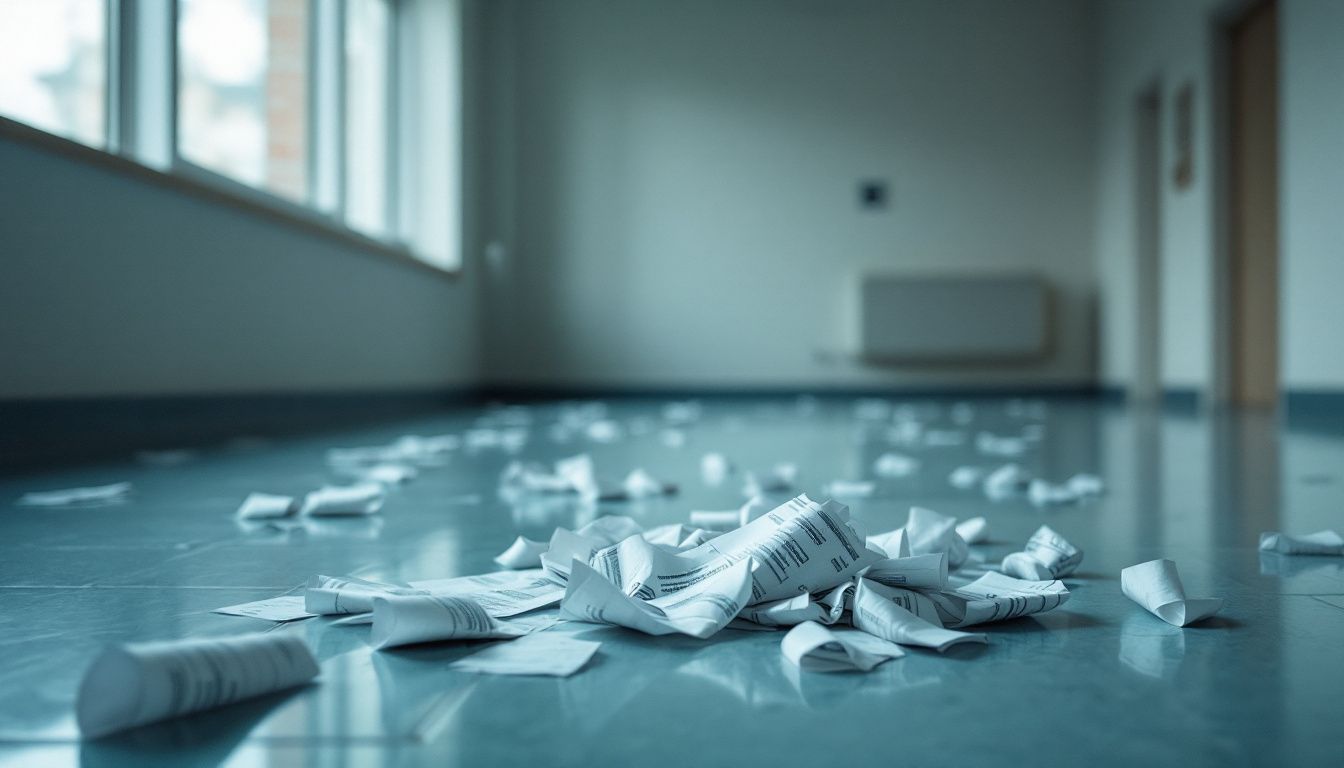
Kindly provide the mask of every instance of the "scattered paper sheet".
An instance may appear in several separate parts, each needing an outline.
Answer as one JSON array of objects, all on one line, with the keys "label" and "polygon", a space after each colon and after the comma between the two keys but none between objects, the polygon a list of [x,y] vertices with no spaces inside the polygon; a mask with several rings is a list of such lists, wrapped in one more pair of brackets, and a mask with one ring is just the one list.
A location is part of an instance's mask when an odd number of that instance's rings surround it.
[{"label": "scattered paper sheet", "polygon": [[857,628],[880,638],[899,644],[927,647],[941,652],[954,645],[967,642],[988,643],[985,634],[961,632],[943,628],[939,620],[936,606],[931,599],[913,591],[888,587],[860,578],[853,600],[853,622]]},{"label": "scattered paper sheet", "polygon": [[979,432],[976,437],[976,447],[979,452],[988,455],[1007,457],[1014,457],[1022,455],[1027,449],[1027,441],[1020,437],[995,435],[988,432]]},{"label": "scattered paper sheet", "polygon": [[319,614],[308,612],[305,607],[305,597],[301,595],[285,595],[247,603],[215,609],[213,613],[242,616],[278,622],[286,622],[313,617]]},{"label": "scattered paper sheet", "polygon": [[1023,551],[1008,554],[1001,563],[1001,570],[1008,575],[1025,580],[1042,581],[1061,578],[1074,572],[1083,559],[1083,552],[1071,544],[1048,526],[1042,525],[1029,539]]},{"label": "scattered paper sheet", "polygon": [[1010,463],[1003,466],[991,473],[984,479],[983,488],[985,495],[992,500],[997,501],[1008,499],[1026,492],[1030,482],[1030,476],[1017,464]]},{"label": "scattered paper sheet", "polygon": [[1033,505],[1040,506],[1069,504],[1078,501],[1078,495],[1067,485],[1057,485],[1036,477],[1028,483],[1027,498]]},{"label": "scattered paper sheet", "polygon": [[804,593],[791,598],[747,606],[738,616],[739,620],[763,627],[775,627],[794,626],[806,621],[812,621],[827,625],[833,625],[840,621],[848,607],[850,594],[856,588],[853,581],[840,585],[818,598]]},{"label": "scattered paper sheet", "polygon": [[904,530],[904,539],[912,555],[944,553],[947,555],[947,565],[949,569],[957,569],[969,556],[969,546],[956,531],[956,519],[925,508],[911,507]]},{"label": "scattered paper sheet", "polygon": [[890,587],[930,589],[938,590],[945,589],[948,583],[948,563],[946,551],[937,553],[882,560],[872,565],[862,574],[864,578]]},{"label": "scattered paper sheet", "polygon": [[985,471],[979,467],[967,466],[961,466],[953,470],[949,476],[949,483],[954,487],[959,489],[966,490],[973,488],[980,484],[985,475]]},{"label": "scattered paper sheet", "polygon": [[835,480],[828,485],[826,490],[830,496],[838,498],[867,498],[872,496],[876,489],[876,484],[872,481],[840,480]]},{"label": "scattered paper sheet", "polygon": [[541,555],[549,549],[549,544],[545,542],[539,542],[518,536],[510,547],[494,558],[494,562],[505,568],[515,569],[536,568],[541,566]]},{"label": "scattered paper sheet", "polygon": [[136,726],[226,704],[299,685],[316,677],[320,669],[302,638],[278,633],[266,633],[223,638],[119,645],[107,648],[89,668],[80,686],[76,710],[80,730],[87,738],[96,738]]},{"label": "scattered paper sheet", "polygon": [[453,662],[449,667],[462,671],[490,674],[523,675],[570,676],[586,665],[602,644],[598,642],[573,639],[557,633],[538,633],[516,640],[494,644],[483,650]]},{"label": "scattered paper sheet", "polygon": [[1344,538],[1332,530],[1323,530],[1303,536],[1293,536],[1278,532],[1265,532],[1260,535],[1259,550],[1291,555],[1344,556]]},{"label": "scattered paper sheet", "polygon": [[734,619],[745,605],[752,588],[750,559],[740,561],[680,591],[647,601],[626,594],[596,571],[578,560],[573,561],[568,586],[561,604],[561,619],[618,625],[653,635],[679,633],[702,639],[712,636]]},{"label": "scattered paper sheet", "polygon": [[418,476],[418,470],[411,466],[403,464],[385,463],[376,465],[360,470],[354,473],[364,481],[376,483],[386,486],[393,486],[406,483]]},{"label": "scattered paper sheet", "polygon": [[1080,497],[1097,496],[1105,492],[1105,485],[1101,478],[1091,474],[1079,473],[1071,477],[1067,482],[1069,488]]},{"label": "scattered paper sheet", "polygon": [[373,599],[371,641],[375,649],[442,640],[481,639],[516,637],[527,634],[528,630],[495,620],[473,599],[438,595],[420,595],[398,596],[385,596]]},{"label": "scattered paper sheet", "polygon": [[701,460],[701,476],[704,483],[711,486],[718,486],[722,484],[733,470],[732,463],[721,453],[706,453]]},{"label": "scattered paper sheet", "polygon": [[124,501],[132,491],[132,484],[128,482],[122,482],[107,485],[25,493],[16,503],[25,506],[64,506],[109,504]]},{"label": "scattered paper sheet", "polygon": [[983,517],[974,517],[958,523],[955,527],[956,531],[968,545],[984,543],[989,540],[989,531],[987,519]]},{"label": "scattered paper sheet", "polygon": [[385,497],[385,488],[377,483],[361,483],[349,486],[327,486],[311,492],[306,495],[300,510],[301,514],[308,516],[354,516],[374,514],[380,510],[383,505]]},{"label": "scattered paper sheet", "polygon": [[264,519],[275,519],[289,517],[299,510],[294,497],[259,493],[251,493],[243,502],[236,512],[236,517],[241,520]]},{"label": "scattered paper sheet", "polygon": [[352,577],[340,578],[315,574],[307,583],[304,596],[305,610],[310,613],[323,615],[362,614],[372,611],[374,597],[401,594],[409,595],[426,593],[419,589],[364,580]]},{"label": "scattered paper sheet", "polygon": [[874,462],[873,471],[876,476],[886,478],[901,478],[910,476],[919,471],[920,462],[916,459],[907,455],[889,452],[881,455]]},{"label": "scattered paper sheet", "polygon": [[1184,591],[1175,563],[1168,559],[1159,559],[1124,568],[1121,573],[1121,587],[1124,594],[1139,605],[1168,623],[1181,628],[1212,616],[1221,609],[1223,602],[1222,598],[1187,598]]},{"label": "scattered paper sheet", "polygon": [[409,583],[412,588],[437,596],[447,596],[472,599],[494,618],[505,618],[556,605],[564,594],[565,588],[549,578],[542,569],[508,571],[443,579],[415,581]]},{"label": "scattered paper sheet", "polygon": [[781,643],[781,651],[785,659],[804,670],[824,672],[869,671],[883,662],[904,656],[906,652],[897,645],[861,631],[832,629],[808,620],[796,626],[786,634]]},{"label": "scattered paper sheet", "polygon": [[934,603],[944,627],[957,628],[1010,619],[1053,610],[1067,601],[1070,593],[1061,581],[1024,581],[991,571],[969,584],[951,591],[923,593]]},{"label": "scattered paper sheet", "polygon": [[859,571],[882,558],[866,548],[863,538],[849,523],[848,507],[831,500],[822,505],[800,495],[743,527],[721,535],[691,550],[673,554],[653,547],[637,536],[592,554],[588,563],[625,593],[647,600],[678,592],[727,568],[731,564],[748,560],[753,563],[751,603],[767,602],[828,589],[851,579]]}]

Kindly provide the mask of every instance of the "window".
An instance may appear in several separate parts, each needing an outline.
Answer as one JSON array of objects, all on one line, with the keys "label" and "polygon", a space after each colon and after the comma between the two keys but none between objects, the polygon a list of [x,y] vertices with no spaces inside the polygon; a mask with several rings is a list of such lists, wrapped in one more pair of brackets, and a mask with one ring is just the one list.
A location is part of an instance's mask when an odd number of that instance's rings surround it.
[{"label": "window", "polygon": [[346,218],[353,228],[375,234],[385,233],[390,218],[389,145],[390,15],[386,0],[350,0],[347,10],[345,34],[346,110],[346,151],[345,194]]},{"label": "window", "polygon": [[247,184],[299,201],[307,200],[307,41],[308,19],[306,0],[181,0],[178,25],[178,149],[183,159]]},{"label": "window", "polygon": [[459,221],[461,0],[0,0],[0,116],[102,149],[174,179],[252,207],[259,206],[412,253],[420,260],[450,271],[458,264]]},{"label": "window", "polygon": [[100,147],[106,143],[107,11],[105,0],[0,0],[0,114],[85,144]]}]

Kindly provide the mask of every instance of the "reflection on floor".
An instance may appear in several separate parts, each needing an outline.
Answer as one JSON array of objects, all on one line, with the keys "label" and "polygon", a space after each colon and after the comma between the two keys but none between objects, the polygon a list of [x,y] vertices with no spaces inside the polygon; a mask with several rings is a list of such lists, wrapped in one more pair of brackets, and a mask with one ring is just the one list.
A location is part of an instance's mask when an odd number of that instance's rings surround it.
[{"label": "reflection on floor", "polygon": [[[970,411],[932,400],[890,413],[869,404],[861,420],[850,400],[707,400],[698,419],[679,427],[683,443],[664,435],[663,402],[621,401],[609,407],[624,436],[606,443],[551,430],[558,406],[542,403],[523,412],[464,409],[380,427],[277,442],[244,441],[165,461],[127,461],[0,479],[0,625],[0,764],[251,764],[684,765],[688,762],[812,764],[865,761],[1036,763],[1043,758],[1125,764],[1342,764],[1339,691],[1344,689],[1344,559],[1259,555],[1254,546],[1261,530],[1344,529],[1344,435],[1288,431],[1267,415],[1174,416],[1085,400],[1021,403],[975,400]],[[914,503],[962,518],[985,514],[994,535],[975,555],[994,563],[1046,522],[1087,552],[1066,606],[1049,614],[986,627],[991,644],[936,654],[917,650],[866,675],[804,673],[780,660],[778,633],[726,631],[706,642],[603,628],[583,633],[604,643],[592,665],[568,680],[474,677],[445,668],[473,646],[447,643],[372,654],[363,628],[332,627],[322,619],[284,626],[208,613],[212,609],[292,591],[312,573],[345,574],[400,581],[483,572],[517,534],[544,539],[555,525],[577,526],[601,512],[628,513],[648,525],[682,521],[689,509],[723,509],[740,503],[740,476],[714,488],[700,480],[700,457],[717,450],[747,469],[789,460],[801,468],[800,486],[816,495],[830,480],[864,478],[895,437],[923,466],[912,477],[880,480],[876,496],[852,503],[855,518],[870,532],[899,526]],[[295,632],[305,637],[323,664],[319,685],[81,746],[70,715],[76,684],[95,651],[110,641],[261,631]],[[391,495],[380,517],[290,529],[238,528],[231,514],[252,491],[298,494],[331,480],[323,460],[328,447],[384,443],[404,434],[461,433],[475,424],[530,419],[527,442],[516,456],[497,448],[461,451]],[[973,438],[958,446],[928,446],[892,424],[903,416],[940,429],[1011,434],[1039,420],[1044,435],[1018,462],[1052,481],[1086,470],[1106,479],[1109,493],[1083,505],[1037,508],[1020,499],[994,503],[946,482],[954,466],[1003,462],[977,453]],[[501,468],[517,456],[545,462],[584,451],[592,453],[601,476],[618,479],[637,466],[681,485],[681,494],[668,500],[587,508],[566,499],[510,506],[495,493]],[[1190,594],[1225,597],[1219,617],[1185,631],[1166,625],[1120,595],[1121,568],[1160,556],[1175,559]],[[135,483],[127,504],[43,510],[12,505],[22,492],[124,481]]]}]

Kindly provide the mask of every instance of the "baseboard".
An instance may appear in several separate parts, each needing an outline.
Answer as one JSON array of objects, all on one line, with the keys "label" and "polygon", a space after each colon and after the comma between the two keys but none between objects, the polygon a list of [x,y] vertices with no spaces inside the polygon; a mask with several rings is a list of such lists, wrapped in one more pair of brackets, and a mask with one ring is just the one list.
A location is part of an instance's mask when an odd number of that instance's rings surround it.
[{"label": "baseboard", "polygon": [[1280,400],[1284,423],[1290,430],[1336,434],[1344,433],[1344,389],[1291,389],[1284,392]]},{"label": "baseboard", "polygon": [[429,413],[454,405],[479,402],[480,392],[475,388],[444,388],[428,390],[181,396],[0,400],[0,471],[127,457],[136,451],[203,447],[243,437],[273,438],[345,427]]},{"label": "baseboard", "polygon": [[528,402],[583,399],[609,400],[664,399],[709,399],[722,400],[801,397],[838,398],[873,397],[883,398],[938,399],[1069,398],[1096,398],[1101,392],[1097,386],[1088,384],[974,387],[964,385],[903,387],[896,386],[880,387],[753,386],[731,387],[691,386],[675,387],[626,385],[594,386],[558,384],[494,384],[482,390],[487,399],[508,402]]}]

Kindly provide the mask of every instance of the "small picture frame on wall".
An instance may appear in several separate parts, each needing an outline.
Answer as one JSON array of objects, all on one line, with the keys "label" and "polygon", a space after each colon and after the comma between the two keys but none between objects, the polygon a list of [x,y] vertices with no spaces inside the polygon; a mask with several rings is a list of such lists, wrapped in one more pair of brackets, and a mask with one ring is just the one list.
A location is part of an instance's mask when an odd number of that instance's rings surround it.
[{"label": "small picture frame on wall", "polygon": [[1173,182],[1177,190],[1187,190],[1193,182],[1193,133],[1194,83],[1187,80],[1177,91],[1174,107],[1174,149]]}]

